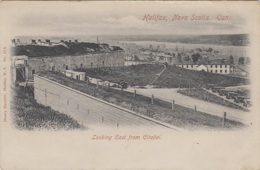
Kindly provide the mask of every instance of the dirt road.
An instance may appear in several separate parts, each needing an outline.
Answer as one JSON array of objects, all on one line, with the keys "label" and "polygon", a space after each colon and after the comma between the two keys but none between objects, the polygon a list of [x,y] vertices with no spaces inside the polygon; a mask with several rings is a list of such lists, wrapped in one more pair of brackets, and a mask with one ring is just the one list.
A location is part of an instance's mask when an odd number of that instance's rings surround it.
[{"label": "dirt road", "polygon": [[227,112],[227,119],[238,121],[245,124],[249,125],[251,123],[251,119],[249,119],[253,116],[249,112],[245,112],[241,110],[237,109],[235,109],[209,102],[183,95],[177,92],[178,89],[142,89],[128,88],[127,91],[132,92],[137,91],[137,94],[141,94],[145,96],[151,97],[153,93],[154,97],[168,102],[172,102],[174,99],[176,104],[190,108],[194,109],[195,105],[197,110],[203,112],[221,117],[223,116],[223,112]]}]

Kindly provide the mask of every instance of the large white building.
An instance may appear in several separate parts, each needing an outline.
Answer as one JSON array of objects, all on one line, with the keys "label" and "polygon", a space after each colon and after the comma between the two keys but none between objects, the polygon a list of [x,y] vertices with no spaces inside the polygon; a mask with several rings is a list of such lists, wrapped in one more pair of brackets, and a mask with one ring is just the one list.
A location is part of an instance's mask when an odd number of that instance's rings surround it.
[{"label": "large white building", "polygon": [[208,72],[219,74],[233,74],[234,72],[234,67],[227,61],[225,61],[221,59],[215,59],[217,60],[212,60],[205,62],[200,62],[194,63],[191,61],[183,61],[181,64],[180,62],[175,64],[176,66],[181,67],[187,69],[199,71],[203,71]]}]

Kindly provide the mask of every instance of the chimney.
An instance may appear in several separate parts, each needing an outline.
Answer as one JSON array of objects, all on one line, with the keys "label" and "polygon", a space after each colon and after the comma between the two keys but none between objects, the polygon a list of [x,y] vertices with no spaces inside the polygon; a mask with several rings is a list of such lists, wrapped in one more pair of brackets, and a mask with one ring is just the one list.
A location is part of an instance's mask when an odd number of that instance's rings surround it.
[{"label": "chimney", "polygon": [[78,40],[76,38],[75,43],[78,43]]},{"label": "chimney", "polygon": [[61,43],[64,43],[64,40],[60,40]]},{"label": "chimney", "polygon": [[41,39],[38,39],[38,42],[41,42]]},{"label": "chimney", "polygon": [[12,39],[12,43],[16,43],[16,40],[14,39]]},{"label": "chimney", "polygon": [[71,40],[69,40],[69,43],[71,43]]},{"label": "chimney", "polygon": [[36,42],[33,38],[32,40],[32,44],[36,44]]},{"label": "chimney", "polygon": [[46,43],[50,43],[50,40],[48,39],[46,39]]}]

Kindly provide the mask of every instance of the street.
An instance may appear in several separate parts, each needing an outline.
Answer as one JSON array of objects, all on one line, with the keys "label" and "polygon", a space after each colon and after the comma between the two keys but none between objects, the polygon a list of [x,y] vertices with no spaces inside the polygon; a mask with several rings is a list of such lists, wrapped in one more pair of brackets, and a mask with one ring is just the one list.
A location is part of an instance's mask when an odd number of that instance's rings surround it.
[{"label": "street", "polygon": [[174,99],[176,104],[189,108],[194,109],[195,105],[197,110],[202,112],[221,117],[223,117],[223,112],[227,112],[227,119],[238,121],[247,125],[251,123],[250,118],[252,115],[248,112],[243,111],[238,109],[235,109],[224,106],[217,104],[201,100],[187,96],[177,93],[178,89],[145,89],[133,88],[129,88],[126,90],[133,93],[135,89],[136,90],[137,94],[141,94],[145,96],[151,97],[152,93],[154,96],[154,98],[158,98],[160,99],[171,103]]}]

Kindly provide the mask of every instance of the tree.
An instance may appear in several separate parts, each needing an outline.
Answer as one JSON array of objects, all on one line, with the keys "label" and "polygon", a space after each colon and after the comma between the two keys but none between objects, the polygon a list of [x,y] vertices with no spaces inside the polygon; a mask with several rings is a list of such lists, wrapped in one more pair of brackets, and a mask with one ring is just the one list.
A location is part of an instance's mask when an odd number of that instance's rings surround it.
[{"label": "tree", "polygon": [[180,53],[178,53],[177,58],[178,61],[181,62],[182,62],[182,58]]},{"label": "tree", "polygon": [[200,48],[196,48],[197,51],[202,52],[202,49]]},{"label": "tree", "polygon": [[190,56],[184,56],[183,59],[185,61],[190,61],[190,59],[191,61]]},{"label": "tree", "polygon": [[207,56],[208,57],[204,57],[203,60],[204,61],[208,62],[209,61],[209,57]]},{"label": "tree", "polygon": [[239,65],[244,65],[245,59],[244,57],[239,57],[238,62]]},{"label": "tree", "polygon": [[231,55],[229,58],[230,64],[234,64],[234,57]]},{"label": "tree", "polygon": [[207,51],[208,52],[212,52],[214,50],[212,48],[208,48]]},{"label": "tree", "polygon": [[199,53],[196,53],[192,54],[192,59],[195,64],[199,59],[200,57],[201,59],[201,55]]}]

